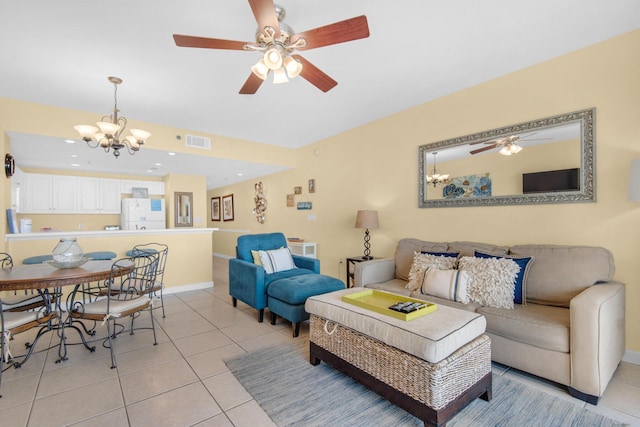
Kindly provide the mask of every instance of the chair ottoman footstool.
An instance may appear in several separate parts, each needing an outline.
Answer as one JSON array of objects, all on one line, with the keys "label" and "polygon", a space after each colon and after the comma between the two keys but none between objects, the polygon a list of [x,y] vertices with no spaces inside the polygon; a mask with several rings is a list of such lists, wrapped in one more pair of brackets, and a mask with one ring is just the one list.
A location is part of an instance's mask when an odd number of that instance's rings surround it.
[{"label": "chair ottoman footstool", "polygon": [[305,309],[305,302],[309,297],[345,289],[344,283],[340,280],[329,276],[317,274],[309,274],[279,279],[274,281],[269,284],[267,288],[267,302],[271,317],[271,324],[276,325],[277,315],[291,322],[293,326],[293,338],[298,336],[301,322],[309,319],[309,315]]}]

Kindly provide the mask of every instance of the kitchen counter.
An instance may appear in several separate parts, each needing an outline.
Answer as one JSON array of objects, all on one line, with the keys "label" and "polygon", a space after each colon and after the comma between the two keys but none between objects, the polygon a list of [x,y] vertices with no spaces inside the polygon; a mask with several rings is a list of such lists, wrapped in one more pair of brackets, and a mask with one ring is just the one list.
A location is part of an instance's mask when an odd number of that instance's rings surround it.
[{"label": "kitchen counter", "polygon": [[219,228],[174,228],[170,229],[140,230],[117,230],[107,231],[103,230],[89,231],[75,231],[71,232],[65,231],[55,231],[13,234],[5,234],[5,242],[16,241],[54,239],[73,237],[80,239],[87,238],[100,238],[120,236],[158,235],[185,234],[192,234],[211,233],[219,230]]}]

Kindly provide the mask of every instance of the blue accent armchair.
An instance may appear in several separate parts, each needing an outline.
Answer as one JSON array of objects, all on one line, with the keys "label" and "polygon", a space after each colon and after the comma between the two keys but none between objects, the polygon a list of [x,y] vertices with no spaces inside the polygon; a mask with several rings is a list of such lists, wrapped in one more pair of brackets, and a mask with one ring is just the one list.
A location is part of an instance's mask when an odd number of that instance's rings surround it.
[{"label": "blue accent armchair", "polygon": [[236,257],[229,260],[229,293],[232,298],[233,306],[237,308],[237,299],[258,310],[259,316],[258,322],[263,322],[264,316],[264,310],[267,306],[267,286],[275,280],[309,274],[320,274],[320,260],[296,255],[292,255],[296,268],[271,274],[266,274],[264,268],[260,265],[254,264],[251,250],[272,250],[287,247],[286,237],[281,233],[266,233],[239,236],[237,240]]}]

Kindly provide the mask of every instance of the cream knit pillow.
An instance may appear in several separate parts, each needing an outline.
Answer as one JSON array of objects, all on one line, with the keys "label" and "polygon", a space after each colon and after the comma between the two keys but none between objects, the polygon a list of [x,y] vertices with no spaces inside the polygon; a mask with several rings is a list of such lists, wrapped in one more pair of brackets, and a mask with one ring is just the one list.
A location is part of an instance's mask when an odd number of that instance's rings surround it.
[{"label": "cream knit pillow", "polygon": [[459,261],[459,269],[467,272],[469,276],[468,291],[468,296],[470,301],[485,306],[510,309],[514,309],[514,300],[515,278],[520,269],[516,262],[510,259],[502,258],[488,258],[462,257]]},{"label": "cream knit pillow", "polygon": [[409,282],[405,287],[414,291],[418,291],[423,283],[425,272],[430,268],[442,270],[449,270],[454,268],[457,260],[455,257],[439,256],[414,252],[414,256],[409,275]]}]

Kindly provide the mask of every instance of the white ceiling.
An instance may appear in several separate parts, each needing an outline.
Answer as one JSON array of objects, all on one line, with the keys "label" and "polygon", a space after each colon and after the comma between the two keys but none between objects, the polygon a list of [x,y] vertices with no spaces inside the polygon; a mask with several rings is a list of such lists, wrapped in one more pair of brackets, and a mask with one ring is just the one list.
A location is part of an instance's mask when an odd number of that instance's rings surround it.
[{"label": "white ceiling", "polygon": [[[509,0],[449,0],[399,0],[391,3],[374,0],[336,0],[278,1],[287,11],[286,23],[300,32],[363,14],[367,16],[371,34],[369,38],[302,52],[303,56],[338,82],[338,86],[325,94],[300,77],[280,86],[265,82],[254,96],[237,94],[260,55],[255,52],[178,48],[171,37],[174,33],[252,42],[257,25],[246,0],[111,0],[108,4],[82,0],[0,0],[0,96],[92,112],[101,117],[113,107],[113,88],[106,76],[118,76],[124,80],[118,91],[118,106],[127,118],[286,147],[297,148],[462,89],[581,48],[640,27],[640,2],[636,0],[542,0],[525,2]],[[153,135],[144,150],[132,157],[125,153],[118,160],[95,149],[93,158],[84,157],[80,168],[129,174],[200,173],[207,176],[210,189],[284,169],[265,165],[182,155],[163,161],[167,154],[153,149]],[[69,160],[52,141],[23,134],[12,134],[12,151],[19,165],[69,168]],[[153,163],[163,163],[162,169],[146,172]]]}]

